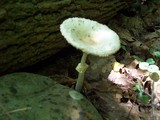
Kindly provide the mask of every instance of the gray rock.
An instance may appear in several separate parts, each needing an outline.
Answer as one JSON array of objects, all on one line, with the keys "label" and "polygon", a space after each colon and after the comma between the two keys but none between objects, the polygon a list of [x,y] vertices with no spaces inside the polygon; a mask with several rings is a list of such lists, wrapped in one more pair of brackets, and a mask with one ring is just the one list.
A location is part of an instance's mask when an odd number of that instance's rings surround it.
[{"label": "gray rock", "polygon": [[[84,96],[80,95],[82,97],[78,97],[78,99],[72,99],[76,97],[72,98],[69,93],[74,90],[64,86],[63,86],[55,82],[51,79],[47,77],[30,73],[13,73],[0,77],[0,120],[102,120],[102,118],[94,107]],[[77,95],[77,93],[75,94],[73,95]]]}]

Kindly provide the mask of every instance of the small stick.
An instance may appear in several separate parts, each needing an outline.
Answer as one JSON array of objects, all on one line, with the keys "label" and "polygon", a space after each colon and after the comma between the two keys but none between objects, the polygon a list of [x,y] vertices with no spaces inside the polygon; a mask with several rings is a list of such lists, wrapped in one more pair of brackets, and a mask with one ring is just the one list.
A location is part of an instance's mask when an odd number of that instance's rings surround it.
[{"label": "small stick", "polygon": [[5,114],[10,115],[8,114],[13,113],[23,111],[30,110],[32,108],[30,107],[26,107],[24,108],[16,109],[11,111],[0,114],[0,116],[4,115]]}]

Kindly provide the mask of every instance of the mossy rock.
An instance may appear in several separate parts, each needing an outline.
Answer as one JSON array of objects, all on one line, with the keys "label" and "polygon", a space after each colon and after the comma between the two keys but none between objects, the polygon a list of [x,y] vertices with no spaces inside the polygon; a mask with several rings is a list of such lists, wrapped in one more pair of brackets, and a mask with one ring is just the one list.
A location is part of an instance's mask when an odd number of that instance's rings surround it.
[{"label": "mossy rock", "polygon": [[102,120],[101,116],[99,114],[92,104],[83,96],[81,99],[73,99],[69,94],[69,92],[74,90],[64,86],[63,86],[55,82],[51,79],[47,77],[35,74],[29,73],[13,73],[0,77],[0,120]]}]

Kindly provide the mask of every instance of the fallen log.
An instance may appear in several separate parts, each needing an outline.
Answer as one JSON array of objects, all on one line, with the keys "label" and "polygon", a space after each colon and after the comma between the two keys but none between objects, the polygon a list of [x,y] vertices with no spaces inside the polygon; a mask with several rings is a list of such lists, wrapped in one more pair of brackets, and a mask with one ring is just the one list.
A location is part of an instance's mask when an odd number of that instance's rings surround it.
[{"label": "fallen log", "polygon": [[85,0],[44,0],[16,0],[12,1],[6,0],[1,0],[0,3],[1,8],[0,9],[0,74],[11,72],[25,67],[30,66],[51,56],[59,51],[68,45],[62,36],[59,31],[59,25],[67,18],[76,16],[79,17],[83,17],[95,20],[99,22],[104,23],[111,19],[112,17],[116,15],[118,11],[122,9],[127,7],[127,1],[117,0]]}]

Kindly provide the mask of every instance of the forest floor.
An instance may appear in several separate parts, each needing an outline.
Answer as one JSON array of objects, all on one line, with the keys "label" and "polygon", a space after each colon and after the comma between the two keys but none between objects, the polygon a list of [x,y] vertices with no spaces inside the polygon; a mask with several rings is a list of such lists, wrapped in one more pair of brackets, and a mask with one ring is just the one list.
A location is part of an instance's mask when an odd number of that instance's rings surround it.
[{"label": "forest floor", "polygon": [[[160,66],[160,9],[158,9],[153,13],[146,14],[143,18],[136,14],[131,16],[122,14],[111,20],[107,25],[112,29],[117,32],[120,37],[121,42],[122,46],[120,50],[115,54],[109,57],[101,58],[93,56],[89,56],[87,61],[90,66],[87,71],[85,77],[85,82],[83,88],[83,93],[95,106],[105,120],[151,120],[152,112],[152,103],[151,95],[153,87],[152,86],[153,80],[149,79],[150,75],[151,74],[139,68],[139,63],[143,61],[147,61],[150,65],[152,64]],[[77,76],[78,75],[75,69],[80,60],[82,53],[75,49],[70,46],[70,47],[63,50],[56,55],[51,58],[36,65],[30,70],[28,71],[44,75],[56,79],[59,83],[70,87],[74,87]],[[157,118],[157,120],[160,120],[160,84],[159,80],[156,84],[154,91],[155,115]]]}]

